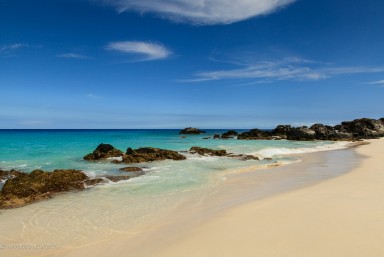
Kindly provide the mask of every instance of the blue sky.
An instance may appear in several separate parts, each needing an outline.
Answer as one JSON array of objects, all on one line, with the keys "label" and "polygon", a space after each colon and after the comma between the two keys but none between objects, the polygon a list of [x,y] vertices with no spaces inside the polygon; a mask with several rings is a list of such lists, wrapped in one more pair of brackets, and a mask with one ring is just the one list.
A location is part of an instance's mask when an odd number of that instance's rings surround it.
[{"label": "blue sky", "polygon": [[175,0],[0,0],[0,128],[179,128],[190,126],[205,128],[270,128],[280,124],[298,125],[319,122],[335,124],[341,121],[362,117],[380,118],[384,116],[384,1],[368,0],[237,0],[207,0],[203,1]]}]

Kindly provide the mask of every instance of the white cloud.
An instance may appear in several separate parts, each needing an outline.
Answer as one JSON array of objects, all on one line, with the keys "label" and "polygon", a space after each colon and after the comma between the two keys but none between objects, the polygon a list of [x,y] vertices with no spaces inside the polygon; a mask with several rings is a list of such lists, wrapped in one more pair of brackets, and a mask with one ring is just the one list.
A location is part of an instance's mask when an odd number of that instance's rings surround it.
[{"label": "white cloud", "polygon": [[296,1],[297,0],[210,0],[153,0],[94,0],[94,1],[104,3],[115,7],[119,12],[134,11],[142,13],[155,13],[164,18],[176,21],[203,25],[224,24],[228,24],[248,19],[252,17],[268,14],[273,12],[280,8]]},{"label": "white cloud", "polygon": [[384,85],[384,80],[378,80],[380,81],[375,81],[369,82],[366,84],[380,85]]},{"label": "white cloud", "polygon": [[184,82],[196,82],[220,80],[241,79],[245,79],[275,81],[281,80],[302,81],[315,81],[341,75],[363,73],[377,73],[384,72],[384,67],[328,67],[324,64],[317,62],[296,58],[289,57],[278,61],[262,61],[251,64],[241,64],[242,68],[224,70],[208,71],[196,73],[194,78],[188,80],[184,80]]},{"label": "white cloud", "polygon": [[107,45],[105,49],[108,50],[118,51],[124,53],[133,54],[137,54],[145,57],[140,61],[155,60],[164,59],[168,57],[172,54],[170,50],[161,45],[157,44],[137,41],[123,41],[119,42],[112,42]]},{"label": "white cloud", "polygon": [[92,59],[91,57],[87,56],[74,53],[63,53],[65,54],[60,54],[56,56],[60,58],[76,59],[84,59],[82,60],[88,59]]},{"label": "white cloud", "polygon": [[2,46],[0,46],[0,53],[8,53],[14,50],[19,49],[25,47],[29,46],[28,45],[20,43],[17,43],[8,45]]}]

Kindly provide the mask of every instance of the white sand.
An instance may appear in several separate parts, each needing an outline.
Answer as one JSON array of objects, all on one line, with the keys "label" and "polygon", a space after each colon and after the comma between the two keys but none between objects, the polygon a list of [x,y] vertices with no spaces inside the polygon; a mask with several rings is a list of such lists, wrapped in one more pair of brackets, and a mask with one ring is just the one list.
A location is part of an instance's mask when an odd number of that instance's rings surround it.
[{"label": "white sand", "polygon": [[265,257],[384,257],[384,139],[379,140],[371,140],[369,145],[360,146],[356,151],[366,156],[361,165],[345,175],[308,187],[233,208],[201,224],[179,238],[153,252],[151,256],[160,257]]}]

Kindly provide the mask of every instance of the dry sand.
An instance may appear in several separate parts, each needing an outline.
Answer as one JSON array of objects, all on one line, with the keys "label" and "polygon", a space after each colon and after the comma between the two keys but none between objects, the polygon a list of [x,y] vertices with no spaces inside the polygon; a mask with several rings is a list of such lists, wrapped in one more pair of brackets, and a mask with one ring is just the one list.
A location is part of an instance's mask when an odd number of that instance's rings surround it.
[{"label": "dry sand", "polygon": [[351,172],[339,177],[308,187],[250,203],[231,209],[201,224],[185,235],[157,250],[152,256],[162,257],[266,257],[384,257],[384,154],[384,139],[370,140],[370,144],[358,147],[357,151],[366,157],[359,166]]}]

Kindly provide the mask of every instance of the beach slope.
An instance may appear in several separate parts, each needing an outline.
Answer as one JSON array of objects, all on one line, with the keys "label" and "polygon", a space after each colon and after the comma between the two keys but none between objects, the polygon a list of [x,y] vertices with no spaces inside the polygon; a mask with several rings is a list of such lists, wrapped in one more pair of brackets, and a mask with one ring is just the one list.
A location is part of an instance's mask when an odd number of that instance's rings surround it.
[{"label": "beach slope", "polygon": [[383,161],[384,139],[378,140],[368,140],[370,144],[361,146],[356,149],[361,155],[366,156],[358,167],[348,174],[312,186],[253,202],[230,209],[201,224],[188,233],[183,233],[183,236],[159,249],[152,255],[158,257],[207,257],[211,256],[230,257],[236,256],[247,257],[253,257],[257,256],[268,257],[338,257],[342,256],[355,257],[367,256],[374,257],[384,256],[384,174]]}]

